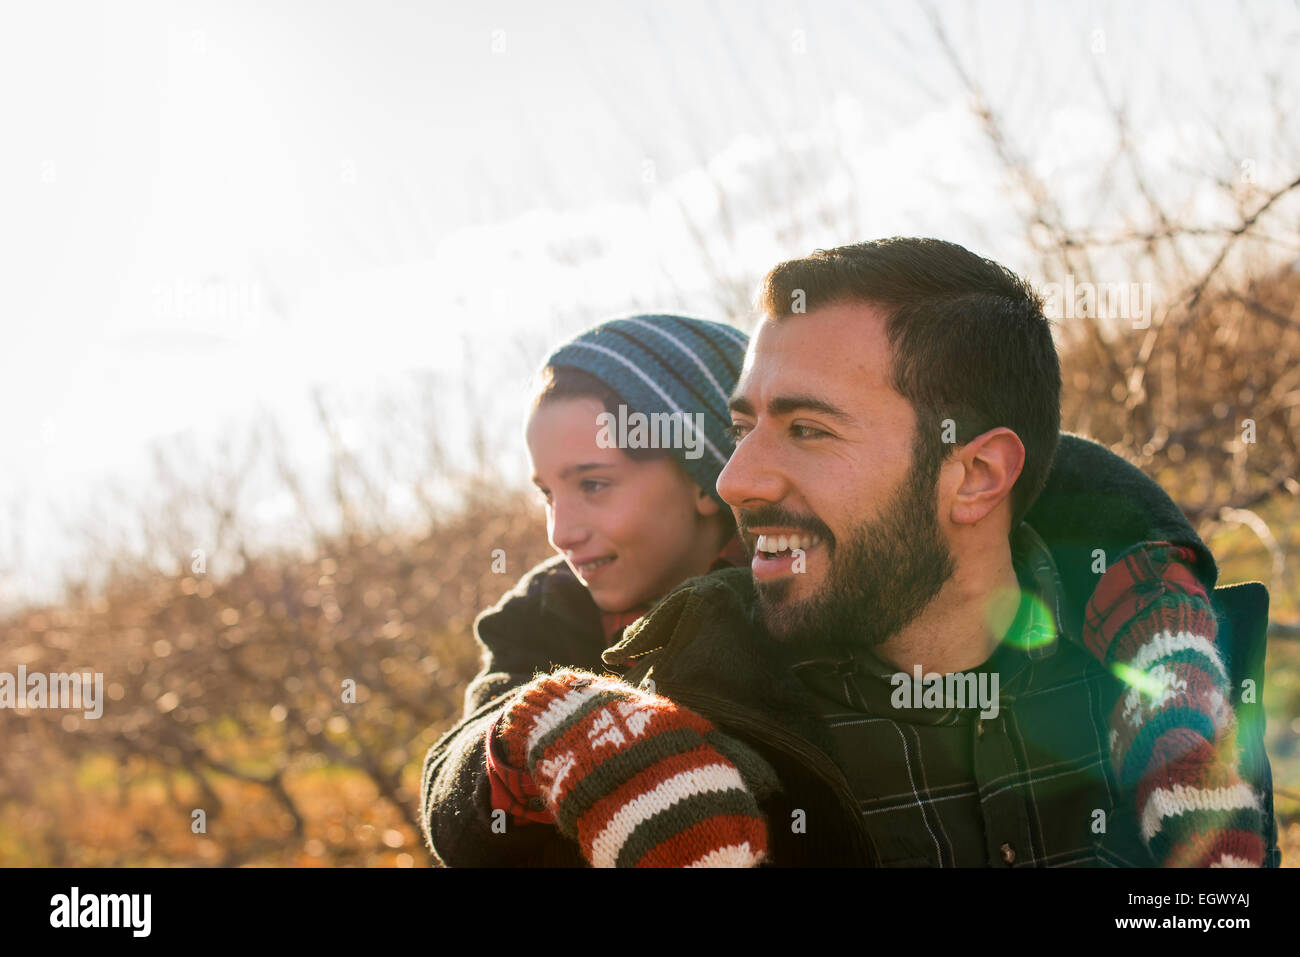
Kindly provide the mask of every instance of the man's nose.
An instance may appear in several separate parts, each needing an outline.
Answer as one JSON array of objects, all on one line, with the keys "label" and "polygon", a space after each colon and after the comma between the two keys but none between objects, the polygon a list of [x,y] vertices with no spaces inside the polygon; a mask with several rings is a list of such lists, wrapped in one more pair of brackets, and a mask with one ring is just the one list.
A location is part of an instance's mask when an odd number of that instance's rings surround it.
[{"label": "man's nose", "polygon": [[722,499],[733,508],[751,507],[755,502],[774,502],[783,499],[787,484],[772,448],[758,429],[754,429],[737,444],[717,481],[717,490]]}]

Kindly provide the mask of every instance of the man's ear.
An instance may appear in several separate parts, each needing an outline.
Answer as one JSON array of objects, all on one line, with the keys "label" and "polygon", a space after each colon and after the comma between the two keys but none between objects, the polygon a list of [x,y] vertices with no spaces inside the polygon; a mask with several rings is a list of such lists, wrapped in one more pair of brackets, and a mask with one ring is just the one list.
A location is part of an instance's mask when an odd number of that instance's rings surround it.
[{"label": "man's ear", "polygon": [[950,519],[956,524],[973,525],[985,518],[1002,502],[1007,499],[1024,466],[1025,452],[1023,445],[1016,433],[1006,427],[998,427],[976,437],[957,450],[954,460],[963,466],[963,474],[951,500]]}]

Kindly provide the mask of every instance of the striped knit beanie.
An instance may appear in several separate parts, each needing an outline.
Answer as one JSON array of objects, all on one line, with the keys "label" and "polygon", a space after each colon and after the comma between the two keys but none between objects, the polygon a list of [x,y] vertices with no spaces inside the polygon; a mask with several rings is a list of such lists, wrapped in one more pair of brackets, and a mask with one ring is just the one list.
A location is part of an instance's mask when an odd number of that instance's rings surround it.
[{"label": "striped knit beanie", "polygon": [[701,453],[692,459],[684,447],[671,449],[692,479],[722,504],[715,483],[729,456],[730,444],[725,432],[731,423],[727,402],[739,376],[749,338],[743,332],[726,324],[672,315],[634,315],[610,321],[592,328],[553,352],[546,365],[578,368],[598,378],[625,401],[631,414],[675,413],[692,423],[703,422],[703,434],[694,438]]}]

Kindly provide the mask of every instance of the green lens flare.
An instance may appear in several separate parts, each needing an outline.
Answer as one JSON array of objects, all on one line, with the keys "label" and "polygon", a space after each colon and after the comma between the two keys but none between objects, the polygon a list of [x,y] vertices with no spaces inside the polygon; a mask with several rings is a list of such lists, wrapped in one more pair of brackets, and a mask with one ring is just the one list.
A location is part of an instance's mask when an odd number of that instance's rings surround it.
[{"label": "green lens flare", "polygon": [[1152,700],[1165,693],[1166,688],[1165,682],[1148,673],[1123,663],[1115,663],[1111,670],[1120,680],[1130,687],[1135,688]]},{"label": "green lens flare", "polygon": [[1058,639],[1055,619],[1045,603],[1037,596],[1026,591],[1021,591],[1019,608],[1011,626],[1003,637],[1003,642],[1017,648],[1024,650],[1050,645]]}]

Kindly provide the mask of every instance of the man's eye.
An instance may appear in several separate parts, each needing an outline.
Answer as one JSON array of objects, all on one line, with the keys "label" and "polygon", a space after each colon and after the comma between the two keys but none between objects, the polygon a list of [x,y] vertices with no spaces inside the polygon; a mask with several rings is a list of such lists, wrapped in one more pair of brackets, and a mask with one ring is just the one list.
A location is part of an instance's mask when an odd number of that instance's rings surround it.
[{"label": "man's eye", "polygon": [[792,425],[790,428],[791,433],[795,438],[808,439],[827,436],[829,434],[821,430],[809,426],[799,425]]},{"label": "man's eye", "polygon": [[727,427],[724,431],[728,439],[734,444],[738,443],[745,435],[749,431],[749,426],[738,423],[734,423]]},{"label": "man's eye", "polygon": [[586,493],[592,493],[597,492],[607,487],[609,483],[601,480],[588,479],[581,482],[579,487]]},{"label": "man's eye", "polygon": [[552,496],[550,491],[542,488],[537,488],[536,491],[538,495],[548,506],[551,504]]}]

